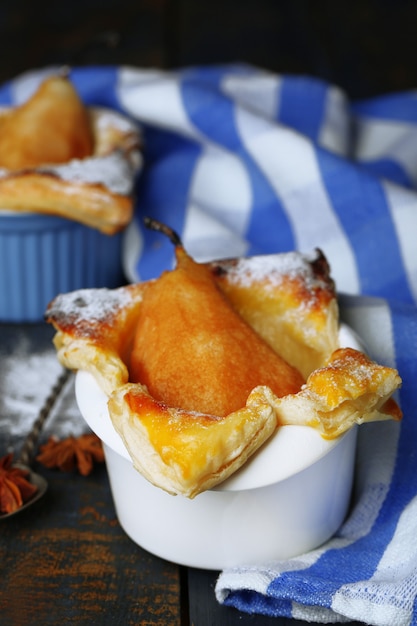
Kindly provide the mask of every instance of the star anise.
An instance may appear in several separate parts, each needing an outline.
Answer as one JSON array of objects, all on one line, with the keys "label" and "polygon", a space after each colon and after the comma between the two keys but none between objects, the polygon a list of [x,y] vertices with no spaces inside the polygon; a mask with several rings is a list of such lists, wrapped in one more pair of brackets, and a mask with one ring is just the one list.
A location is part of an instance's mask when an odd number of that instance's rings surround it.
[{"label": "star anise", "polygon": [[78,437],[71,436],[63,440],[59,440],[54,437],[50,437],[47,443],[40,447],[40,453],[36,459],[47,468],[58,468],[62,471],[66,472],[70,472],[76,469],[85,477],[92,471],[94,462],[104,462],[104,454],[101,441],[94,433],[82,435]]},{"label": "star anise", "polygon": [[28,481],[29,472],[20,468],[12,466],[13,454],[10,453],[0,459],[0,514],[11,513],[17,510],[37,492],[37,487]]}]

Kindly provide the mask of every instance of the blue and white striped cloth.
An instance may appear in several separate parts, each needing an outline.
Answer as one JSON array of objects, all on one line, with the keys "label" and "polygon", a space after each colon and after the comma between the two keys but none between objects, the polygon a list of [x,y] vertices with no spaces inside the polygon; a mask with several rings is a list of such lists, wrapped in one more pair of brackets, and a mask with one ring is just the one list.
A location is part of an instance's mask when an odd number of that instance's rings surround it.
[{"label": "blue and white striped cloth", "polygon": [[[370,354],[379,361],[397,367],[404,381],[399,398],[405,415],[402,423],[369,424],[360,428],[354,507],[341,529],[324,547],[285,562],[271,562],[223,571],[217,580],[216,595],[219,601],[249,613],[293,617],[321,623],[355,620],[377,625],[417,625],[417,134],[417,92],[401,93],[354,103],[339,88],[309,77],[279,76],[249,66],[193,67],[170,73],[129,67],[73,68],[72,77],[86,103],[113,107],[134,117],[143,127],[146,165],[137,186],[137,216],[126,234],[125,269],[130,281],[152,278],[173,264],[172,244],[142,227],[142,217],[148,214],[169,224],[180,234],[188,251],[198,259],[321,248],[329,259],[341,298],[342,317],[362,336]],[[49,69],[19,77],[0,90],[0,103],[22,102]]]}]

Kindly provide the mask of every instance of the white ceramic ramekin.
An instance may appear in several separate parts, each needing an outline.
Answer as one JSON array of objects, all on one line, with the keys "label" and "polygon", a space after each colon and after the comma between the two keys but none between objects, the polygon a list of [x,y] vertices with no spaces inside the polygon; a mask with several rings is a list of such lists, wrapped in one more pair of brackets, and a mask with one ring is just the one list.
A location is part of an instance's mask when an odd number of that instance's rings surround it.
[{"label": "white ceramic ramekin", "polygon": [[83,288],[104,287],[115,288],[125,282],[122,267],[122,233],[110,236],[77,222],[49,215],[0,211],[0,322],[37,322],[42,320],[48,303],[58,294]]},{"label": "white ceramic ramekin", "polygon": [[[317,547],[332,536],[344,520],[349,503],[354,472],[356,441],[356,427],[336,440],[328,441],[312,428],[296,426],[284,426],[257,452],[241,470],[215,489],[202,493],[192,500],[179,496],[172,496],[153,486],[135,470],[124,444],[112,426],[107,407],[107,398],[90,373],[79,371],[76,378],[76,397],[81,413],[89,426],[102,439],[114,503],[120,524],[133,541],[153,554],[176,563],[193,567],[218,570],[228,567],[290,558]],[[344,326],[341,331],[341,344],[361,348],[356,337]]]}]

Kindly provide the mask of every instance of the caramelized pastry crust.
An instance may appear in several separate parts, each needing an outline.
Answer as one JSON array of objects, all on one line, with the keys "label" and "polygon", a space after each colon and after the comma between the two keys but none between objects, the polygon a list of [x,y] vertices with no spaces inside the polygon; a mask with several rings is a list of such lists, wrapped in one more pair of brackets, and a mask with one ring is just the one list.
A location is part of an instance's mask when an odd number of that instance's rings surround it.
[{"label": "caramelized pastry crust", "polygon": [[114,427],[122,438],[135,466],[150,482],[174,495],[181,494],[191,498],[223,481],[243,465],[250,456],[272,435],[276,428],[276,417],[270,404],[263,402],[259,403],[256,398],[247,401],[246,406],[224,418],[170,407],[152,398],[144,386],[137,384],[127,384],[114,392],[109,399],[109,410]]},{"label": "caramelized pastry crust", "polygon": [[350,348],[340,348],[332,353],[324,366],[312,372],[300,392],[279,398],[270,394],[269,389],[266,393],[276,413],[279,424],[300,424],[317,428],[326,439],[336,438],[355,424],[386,419],[400,420],[402,415],[398,405],[391,396],[401,385],[400,377],[395,369],[382,366],[374,362],[366,354]]},{"label": "caramelized pastry crust", "polygon": [[325,360],[338,346],[338,309],[334,283],[330,275],[330,269],[326,259],[321,251],[317,250],[315,256],[302,255],[295,252],[278,255],[266,255],[257,257],[226,260],[212,263],[211,267],[220,288],[238,312],[267,343],[289,363],[300,371],[305,378],[315,369],[323,364]]},{"label": "caramelized pastry crust", "polygon": [[46,320],[53,324],[57,332],[54,337],[54,343],[59,361],[69,369],[89,371],[94,376],[105,393],[109,396],[115,390],[129,381],[128,366],[137,317],[145,284],[138,283],[111,290],[106,288],[96,289],[83,289],[59,295],[50,303],[46,312]]},{"label": "caramelized pastry crust", "polygon": [[[192,497],[222,481],[235,471],[283,424],[301,424],[318,429],[325,438],[337,437],[357,423],[380,419],[401,419],[401,412],[391,396],[400,385],[401,380],[396,370],[378,365],[358,350],[338,348],[338,309],[335,291],[324,256],[319,251],[314,259],[296,252],[209,263],[204,265],[232,309],[282,358],[301,371],[306,382],[292,392],[274,393],[271,387],[259,381],[249,393],[243,405],[224,416],[210,414],[195,407],[172,406],[162,398],[153,396],[140,378],[132,380],[130,363],[137,325],[146,293],[156,281],[110,290],[84,290],[58,296],[48,307],[45,318],[56,328],[55,343],[59,359],[66,367],[90,371],[109,397],[109,414],[115,428],[122,438],[136,468],[151,482],[171,493]],[[217,385],[228,384],[226,375]]]}]

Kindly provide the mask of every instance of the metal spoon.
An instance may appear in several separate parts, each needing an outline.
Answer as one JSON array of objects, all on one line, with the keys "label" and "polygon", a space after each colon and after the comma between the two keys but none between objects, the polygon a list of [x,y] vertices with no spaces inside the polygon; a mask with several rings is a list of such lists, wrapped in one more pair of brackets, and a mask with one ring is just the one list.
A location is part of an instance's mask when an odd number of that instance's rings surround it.
[{"label": "metal spoon", "polygon": [[47,481],[40,475],[32,471],[30,466],[33,459],[33,455],[43,426],[60,394],[71,373],[71,370],[64,370],[57,380],[32,426],[31,430],[28,434],[24,442],[17,460],[13,463],[13,467],[17,467],[29,472],[28,481],[37,487],[37,491],[32,497],[13,512],[0,514],[0,520],[7,518],[20,512],[29,506],[33,504],[43,496],[47,490]]}]

